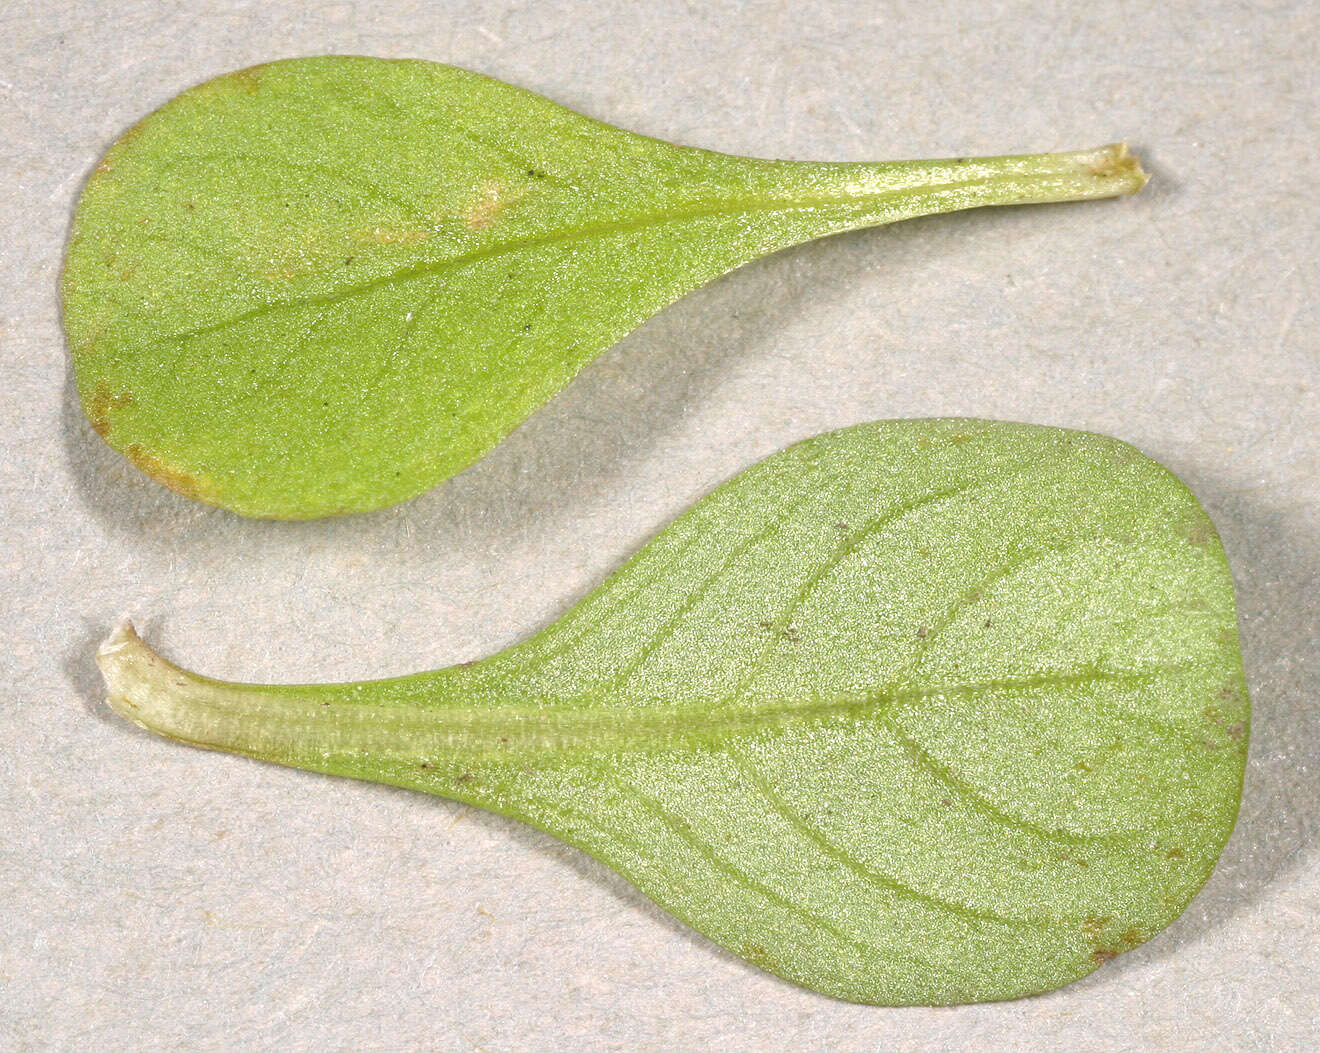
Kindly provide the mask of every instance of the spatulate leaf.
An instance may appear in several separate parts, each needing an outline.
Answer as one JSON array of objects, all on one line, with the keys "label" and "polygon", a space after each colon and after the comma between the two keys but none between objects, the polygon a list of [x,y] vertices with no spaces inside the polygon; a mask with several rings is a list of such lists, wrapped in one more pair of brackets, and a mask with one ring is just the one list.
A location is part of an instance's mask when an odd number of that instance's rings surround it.
[{"label": "spatulate leaf", "polygon": [[250,515],[297,519],[382,507],[418,494],[474,462],[621,336],[680,295],[749,260],[810,238],[924,214],[988,205],[1106,197],[1136,191],[1146,178],[1121,145],[1074,153],[881,164],[798,163],[757,160],[674,146],[601,124],[526,91],[470,72],[425,62],[327,56],[278,62],[221,77],[183,93],[122,136],[90,178],[77,209],[64,275],[65,322],[85,412],[107,442],[157,479],[184,494]]},{"label": "spatulate leaf", "polygon": [[769,458],[700,501],[571,611],[529,641],[476,663],[398,679],[314,686],[249,686],[208,680],[168,664],[125,627],[99,653],[113,707],[128,718],[174,739],[300,767],[414,788],[476,804],[549,831],[616,869],[657,902],[734,953],[786,978],[841,998],[882,1004],[938,1004],[1009,998],[1061,986],[1154,935],[1180,913],[1208,876],[1233,824],[1240,792],[1249,716],[1226,556],[1204,511],[1169,472],[1117,440],[1059,429],[962,420],[880,422],[824,435]]}]

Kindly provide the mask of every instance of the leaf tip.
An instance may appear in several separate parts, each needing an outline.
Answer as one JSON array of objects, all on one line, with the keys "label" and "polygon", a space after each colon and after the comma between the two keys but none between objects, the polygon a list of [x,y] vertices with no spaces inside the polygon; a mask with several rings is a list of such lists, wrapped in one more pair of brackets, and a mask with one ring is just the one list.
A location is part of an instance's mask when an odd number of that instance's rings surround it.
[{"label": "leaf tip", "polygon": [[130,618],[124,618],[120,622],[106,639],[100,645],[97,652],[98,664],[105,658],[114,655],[134,642],[142,642]]},{"label": "leaf tip", "polygon": [[1091,167],[1091,173],[1097,177],[1115,180],[1119,185],[1118,193],[1131,194],[1138,192],[1149,180],[1150,176],[1143,168],[1139,158],[1132,153],[1126,140],[1105,146],[1100,150],[1098,159]]},{"label": "leaf tip", "polygon": [[148,727],[136,698],[142,694],[140,689],[149,683],[152,663],[159,657],[142,641],[131,621],[125,618],[99,646],[95,657],[106,686],[108,704],[115,712],[140,726]]}]

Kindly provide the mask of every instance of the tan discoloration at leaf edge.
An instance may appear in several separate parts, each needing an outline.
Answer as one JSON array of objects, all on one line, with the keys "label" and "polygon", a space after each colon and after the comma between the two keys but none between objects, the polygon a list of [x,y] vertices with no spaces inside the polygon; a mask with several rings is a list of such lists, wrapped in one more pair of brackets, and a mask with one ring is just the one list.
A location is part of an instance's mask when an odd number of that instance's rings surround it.
[{"label": "tan discoloration at leaf edge", "polygon": [[187,497],[208,503],[214,503],[215,489],[209,482],[169,464],[137,443],[131,443],[122,448],[121,452],[137,467],[170,489]]},{"label": "tan discoloration at leaf edge", "polygon": [[133,405],[135,401],[132,395],[124,393],[113,393],[103,378],[98,381],[93,392],[86,402],[85,412],[95,432],[103,438],[107,437],[111,427],[111,411]]}]

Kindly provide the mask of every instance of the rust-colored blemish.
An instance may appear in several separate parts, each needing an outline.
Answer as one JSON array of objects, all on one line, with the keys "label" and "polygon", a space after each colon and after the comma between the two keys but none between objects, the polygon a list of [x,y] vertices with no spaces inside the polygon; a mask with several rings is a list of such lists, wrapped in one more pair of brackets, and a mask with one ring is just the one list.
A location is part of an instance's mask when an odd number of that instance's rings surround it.
[{"label": "rust-colored blemish", "polygon": [[140,469],[170,489],[178,493],[196,500],[207,501],[210,487],[197,478],[165,462],[158,456],[136,443],[130,443],[121,450],[125,456]]},{"label": "rust-colored blemish", "polygon": [[474,776],[470,773],[463,773],[456,777],[455,781],[460,784],[464,784],[473,780]]},{"label": "rust-colored blemish", "polygon": [[1098,936],[1112,919],[1109,915],[1101,917],[1089,917],[1082,925],[1083,932],[1090,938],[1094,938]]},{"label": "rust-colored blemish", "polygon": [[1181,860],[1185,858],[1185,853],[1183,849],[1179,848],[1173,848],[1166,853],[1166,858],[1173,860]]},{"label": "rust-colored blemish", "polygon": [[1090,955],[1097,966],[1102,965],[1111,960],[1119,956],[1120,952],[1115,950],[1103,948],[1098,948]]},{"label": "rust-colored blemish", "polygon": [[264,72],[269,64],[260,64],[236,71],[225,78],[227,80],[244,91],[253,94],[259,90]]},{"label": "rust-colored blemish", "polygon": [[756,943],[748,943],[743,946],[741,956],[752,963],[763,967],[769,958],[768,951],[762,944]]},{"label": "rust-colored blemish", "polygon": [[113,393],[104,379],[98,381],[92,394],[86,401],[85,411],[95,432],[104,439],[112,427],[110,416],[112,410],[131,406],[135,401],[132,395]]},{"label": "rust-colored blemish", "polygon": [[1198,517],[1189,524],[1185,532],[1188,542],[1199,547],[1207,547],[1216,536],[1209,519]]}]

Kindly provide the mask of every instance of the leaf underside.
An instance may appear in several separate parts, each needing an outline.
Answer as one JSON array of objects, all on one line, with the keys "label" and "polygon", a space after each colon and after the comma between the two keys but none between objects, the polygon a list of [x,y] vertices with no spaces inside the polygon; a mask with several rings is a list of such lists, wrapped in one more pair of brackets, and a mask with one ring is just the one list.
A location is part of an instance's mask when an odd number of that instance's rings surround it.
[{"label": "leaf underside", "polygon": [[1010,998],[1060,987],[1153,936],[1180,913],[1209,875],[1237,815],[1249,716],[1226,556],[1204,511],[1168,471],[1117,440],[1059,429],[964,420],[892,421],[826,434],[765,460],[702,500],[556,623],[526,642],[476,664],[366,684],[259,687],[210,681],[170,666],[127,630],[101,651],[113,706],[132,720],[177,739],[314,770],[401,785],[473,803],[533,824],[592,854],[705,935],[758,966],[835,997],[879,1004],[946,1004]]},{"label": "leaf underside", "polygon": [[252,515],[297,519],[380,507],[415,495],[474,462],[623,334],[684,293],[757,256],[825,234],[977,205],[1111,196],[1137,190],[1146,178],[1121,146],[1071,154],[888,164],[775,163],[674,146],[607,126],[505,83],[434,63],[334,56],[278,62],[221,77],[185,92],[127,132],[102,161],[80,198],[64,272],[65,323],[85,412],[105,440],[158,480],[189,496]]}]

